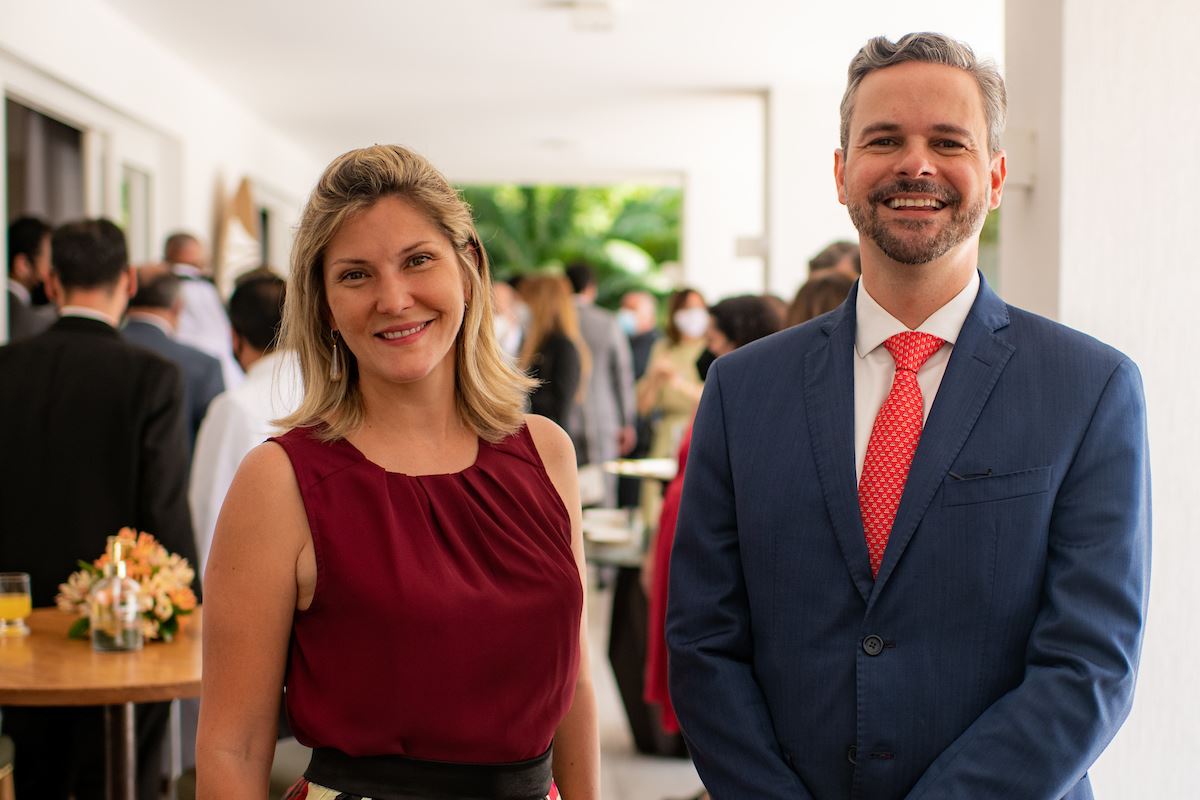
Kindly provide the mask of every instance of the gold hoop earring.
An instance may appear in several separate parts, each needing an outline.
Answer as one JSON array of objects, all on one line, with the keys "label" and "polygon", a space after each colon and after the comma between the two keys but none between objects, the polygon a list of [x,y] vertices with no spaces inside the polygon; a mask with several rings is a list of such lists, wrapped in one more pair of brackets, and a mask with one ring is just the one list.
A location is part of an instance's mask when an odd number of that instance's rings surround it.
[{"label": "gold hoop earring", "polygon": [[342,356],[339,351],[338,344],[340,337],[338,330],[331,330],[332,342],[332,350],[329,371],[329,379],[334,382],[339,381],[343,373]]}]

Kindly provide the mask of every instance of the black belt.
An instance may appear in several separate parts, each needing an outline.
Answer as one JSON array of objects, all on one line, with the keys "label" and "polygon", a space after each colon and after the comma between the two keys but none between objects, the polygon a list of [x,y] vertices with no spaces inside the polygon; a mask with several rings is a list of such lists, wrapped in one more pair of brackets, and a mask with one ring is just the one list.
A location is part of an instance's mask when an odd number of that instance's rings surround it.
[{"label": "black belt", "polygon": [[478,764],[420,760],[396,755],[353,757],[331,748],[315,748],[304,777],[311,782],[337,791],[382,800],[543,800],[548,795],[552,781],[551,748],[541,755],[525,761],[495,764]]}]

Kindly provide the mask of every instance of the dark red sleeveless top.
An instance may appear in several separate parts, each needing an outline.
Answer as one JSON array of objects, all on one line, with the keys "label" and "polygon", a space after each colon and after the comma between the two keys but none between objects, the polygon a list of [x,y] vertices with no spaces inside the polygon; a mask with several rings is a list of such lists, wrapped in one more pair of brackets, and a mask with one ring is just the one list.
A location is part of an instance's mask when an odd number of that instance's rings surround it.
[{"label": "dark red sleeveless top", "polygon": [[476,463],[459,473],[424,476],[391,473],[369,461],[346,439],[324,444],[311,436],[312,429],[295,429],[273,440],[285,449],[296,473],[314,544],[318,578],[310,608],[295,614],[286,677],[286,704],[293,732],[304,746],[334,748],[352,756],[391,754],[436,761],[499,763],[526,760],[544,753],[572,702],[579,659],[578,637],[584,595],[571,547],[569,516],[540,459],[526,427],[495,445],[480,440]]}]

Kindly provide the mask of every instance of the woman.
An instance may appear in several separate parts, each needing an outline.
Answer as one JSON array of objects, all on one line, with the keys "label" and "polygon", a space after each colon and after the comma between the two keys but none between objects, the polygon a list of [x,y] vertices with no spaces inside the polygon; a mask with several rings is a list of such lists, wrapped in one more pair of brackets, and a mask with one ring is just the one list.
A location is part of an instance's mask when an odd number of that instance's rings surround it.
[{"label": "woman", "polygon": [[787,311],[785,327],[799,325],[836,308],[844,301],[853,286],[854,280],[838,271],[826,270],[809,279],[805,284],[801,286]]},{"label": "woman", "polygon": [[530,377],[541,382],[530,395],[531,412],[547,417],[567,430],[570,413],[577,402],[581,402],[587,376],[590,372],[590,353],[580,333],[577,314],[570,285],[562,275],[541,274],[526,277],[521,283],[521,296],[530,312],[529,325],[520,351],[518,363]]},{"label": "woman", "polygon": [[295,737],[315,750],[312,763],[290,796],[310,798],[475,796],[527,800],[547,795],[552,778],[569,799],[598,797],[598,737],[584,632],[582,547],[573,451],[568,437],[548,419],[521,413],[530,381],[509,367],[494,338],[488,266],[466,206],[440,173],[418,155],[397,146],[376,146],[343,154],[327,168],[304,209],[296,240],[284,316],[284,342],[298,353],[306,391],[300,409],[280,423],[291,430],[251,451],[241,466],[220,515],[206,574],[203,700],[197,749],[200,798],[264,798],[274,746],[281,685]]},{"label": "woman", "polygon": [[[691,430],[689,425],[678,452],[678,474],[666,487],[657,536],[648,549],[642,573],[649,600],[649,613],[647,635],[647,654],[644,690],[645,700],[660,707],[660,726],[666,733],[677,733],[680,729],[668,692],[667,675],[667,656],[664,630],[670,557],[679,509]],[[748,295],[724,299],[711,309],[711,322],[706,338],[708,352],[715,358],[781,329],[781,320],[769,301],[763,297]]]},{"label": "woman", "polygon": [[[697,361],[705,351],[704,337],[709,325],[708,306],[698,291],[682,287],[668,298],[665,337],[654,343],[646,373],[635,386],[638,415],[655,418],[653,436],[647,458],[669,458],[675,455],[681,438],[695,411],[702,387]],[[641,492],[643,518],[650,529],[657,520],[661,505],[661,485],[654,481],[646,481]]]}]

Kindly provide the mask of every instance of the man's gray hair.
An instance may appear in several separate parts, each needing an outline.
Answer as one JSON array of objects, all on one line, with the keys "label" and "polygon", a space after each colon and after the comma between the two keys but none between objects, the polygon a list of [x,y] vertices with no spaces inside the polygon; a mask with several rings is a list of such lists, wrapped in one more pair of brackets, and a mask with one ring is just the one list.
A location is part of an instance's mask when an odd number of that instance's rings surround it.
[{"label": "man's gray hair", "polygon": [[872,38],[853,58],[848,69],[848,82],[840,107],[841,122],[840,141],[843,152],[848,148],[850,122],[857,90],[863,79],[871,72],[901,63],[912,61],[945,65],[964,70],[974,78],[979,86],[988,132],[988,145],[993,154],[999,151],[1001,134],[1004,128],[1007,110],[1007,99],[1003,80],[994,62],[989,59],[977,59],[972,49],[967,45],[942,34],[924,32],[906,34],[894,43],[883,36]]}]

